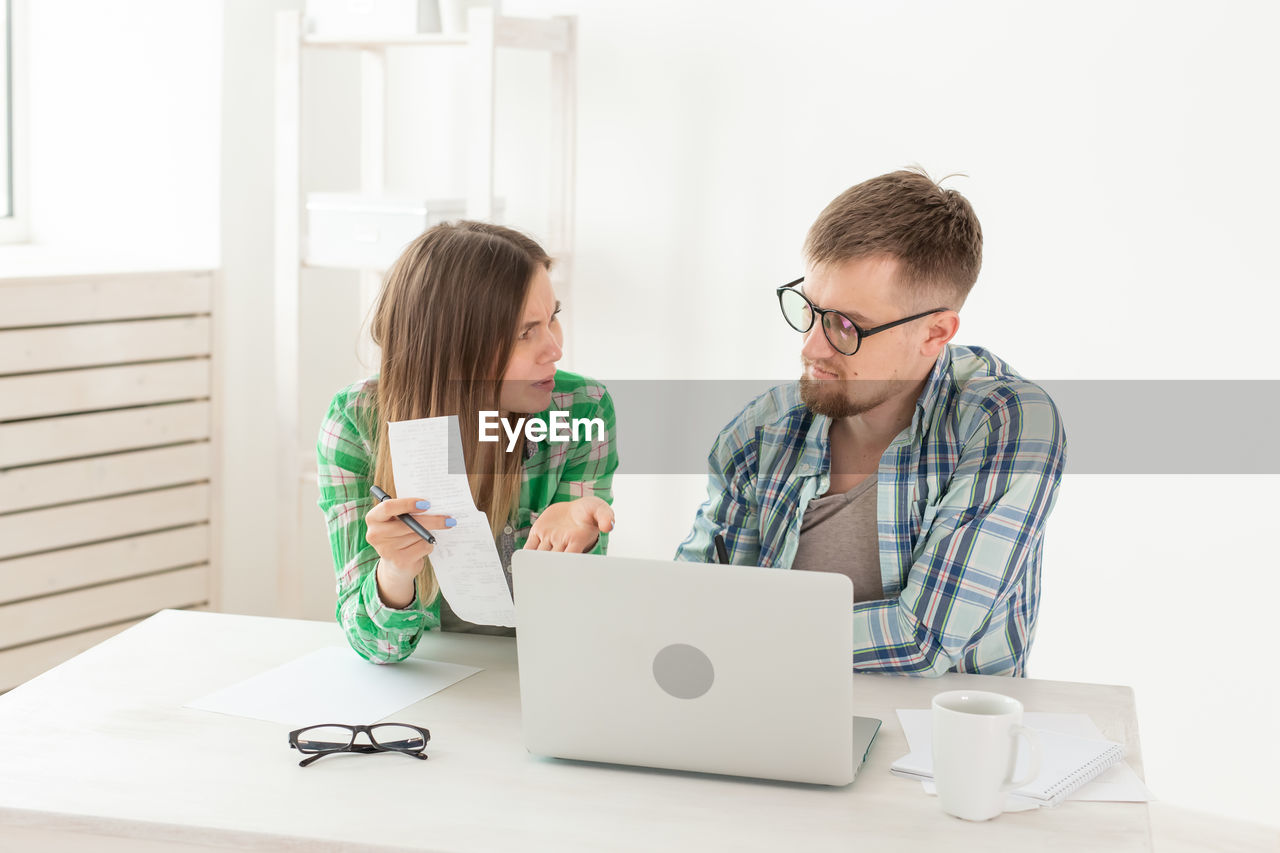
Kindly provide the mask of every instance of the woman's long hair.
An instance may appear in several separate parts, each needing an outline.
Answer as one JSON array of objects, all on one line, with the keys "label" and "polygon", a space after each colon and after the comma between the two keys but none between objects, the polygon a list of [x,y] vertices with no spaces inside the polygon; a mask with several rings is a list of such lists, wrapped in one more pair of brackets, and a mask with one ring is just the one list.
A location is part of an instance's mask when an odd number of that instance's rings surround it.
[{"label": "woman's long hair", "polygon": [[[481,222],[460,221],[433,226],[410,244],[386,276],[371,323],[372,340],[381,347],[381,368],[376,390],[377,412],[373,482],[396,497],[387,430],[387,422],[456,414],[470,486],[476,507],[487,513],[495,537],[513,515],[519,496],[524,455],[523,442],[511,452],[503,452],[501,442],[479,443],[479,410],[499,410],[501,380],[513,348],[530,284],[538,268],[550,269],[551,259],[534,240],[511,229]],[[436,580],[428,559],[419,577],[419,594],[424,604],[435,598]]]}]

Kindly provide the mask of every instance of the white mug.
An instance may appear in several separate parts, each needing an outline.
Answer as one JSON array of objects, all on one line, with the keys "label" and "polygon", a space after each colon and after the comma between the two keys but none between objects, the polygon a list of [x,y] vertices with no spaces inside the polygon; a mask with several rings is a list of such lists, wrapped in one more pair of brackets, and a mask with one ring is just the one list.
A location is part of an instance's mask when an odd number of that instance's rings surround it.
[{"label": "white mug", "polygon": [[[1040,744],[1035,732],[1021,725],[1023,706],[1016,699],[993,692],[959,690],[938,693],[932,700],[932,750],[935,784],[943,811],[960,818],[976,821],[987,820],[1003,813],[1007,792],[1027,784],[1038,775],[1041,759]],[[1018,735],[1024,737],[1031,747],[1030,767],[1024,779],[1013,779],[1017,754],[1015,746]]]}]

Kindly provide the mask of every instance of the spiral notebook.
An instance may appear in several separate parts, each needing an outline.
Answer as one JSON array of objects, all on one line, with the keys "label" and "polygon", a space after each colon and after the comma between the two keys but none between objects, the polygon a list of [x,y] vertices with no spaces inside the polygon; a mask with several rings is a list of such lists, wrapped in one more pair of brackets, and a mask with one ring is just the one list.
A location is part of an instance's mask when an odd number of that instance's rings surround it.
[{"label": "spiral notebook", "polygon": [[[1082,737],[1037,729],[1042,749],[1041,771],[1030,783],[1011,792],[1015,796],[1028,799],[1040,805],[1058,805],[1071,793],[1123,759],[1123,746],[1108,740]],[[922,780],[932,780],[933,770],[930,742],[894,762],[890,769],[896,774]],[[1030,757],[1028,749],[1020,742],[1015,778],[1025,775]]]}]

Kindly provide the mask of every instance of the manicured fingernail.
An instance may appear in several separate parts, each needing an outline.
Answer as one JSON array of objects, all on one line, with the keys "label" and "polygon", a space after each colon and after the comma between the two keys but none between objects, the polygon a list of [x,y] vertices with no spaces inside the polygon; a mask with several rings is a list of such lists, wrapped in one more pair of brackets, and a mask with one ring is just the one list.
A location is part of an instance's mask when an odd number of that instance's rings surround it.
[{"label": "manicured fingernail", "polygon": [[416,504],[416,508],[420,510],[424,510],[430,507],[430,502],[425,500],[419,500]]},{"label": "manicured fingernail", "polygon": [[450,528],[456,526],[457,522],[455,518],[447,518],[445,522],[445,526]]}]

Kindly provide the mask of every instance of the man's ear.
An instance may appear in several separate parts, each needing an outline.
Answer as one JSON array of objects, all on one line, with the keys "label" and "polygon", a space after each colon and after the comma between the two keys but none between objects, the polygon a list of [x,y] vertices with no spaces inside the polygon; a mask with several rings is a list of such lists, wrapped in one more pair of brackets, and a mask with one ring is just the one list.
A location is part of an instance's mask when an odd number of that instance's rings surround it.
[{"label": "man's ear", "polygon": [[959,326],[959,317],[957,312],[948,309],[923,319],[926,324],[926,336],[921,345],[921,354],[930,358],[936,358],[945,346],[957,333]]}]

